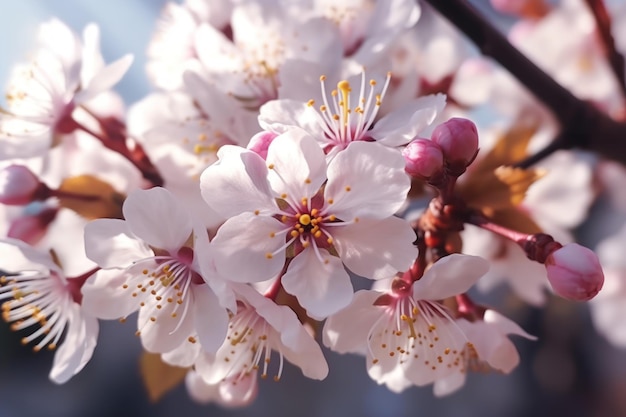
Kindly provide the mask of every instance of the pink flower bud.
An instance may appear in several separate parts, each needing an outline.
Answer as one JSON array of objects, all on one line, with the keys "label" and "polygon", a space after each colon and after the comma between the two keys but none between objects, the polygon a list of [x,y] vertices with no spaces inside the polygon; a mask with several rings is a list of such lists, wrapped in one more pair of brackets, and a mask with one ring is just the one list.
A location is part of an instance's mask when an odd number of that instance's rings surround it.
[{"label": "pink flower bud", "polygon": [[26,167],[21,165],[12,165],[5,168],[0,171],[0,203],[8,205],[24,205],[28,204],[36,199],[37,195],[45,185],[41,183],[37,177]]},{"label": "pink flower bud", "polygon": [[247,148],[260,155],[263,159],[267,158],[268,149],[271,143],[278,135],[272,132],[266,131],[261,131],[253,136],[250,141]]},{"label": "pink flower bud", "polygon": [[35,214],[27,214],[13,220],[7,233],[7,237],[18,239],[23,241],[31,245],[37,244],[46,234],[49,226],[56,217],[58,210],[57,208],[46,208]]},{"label": "pink flower bud", "polygon": [[571,243],[560,248],[551,253],[546,259],[545,264],[547,271],[548,279],[555,293],[564,298],[577,301],[584,301],[589,300],[598,294],[603,285],[604,277],[602,269],[597,256],[594,252],[587,248],[577,244]]},{"label": "pink flower bud", "polygon": [[453,173],[458,172],[462,173],[465,169],[474,159],[478,151],[478,136],[475,124],[469,120],[461,118],[451,118],[451,119],[435,128],[432,134],[431,139],[440,146],[442,150],[449,167]]},{"label": "pink flower bud", "polygon": [[427,180],[436,176],[443,172],[443,153],[439,145],[429,140],[418,138],[409,143],[402,151],[405,161],[405,170],[411,176]]}]

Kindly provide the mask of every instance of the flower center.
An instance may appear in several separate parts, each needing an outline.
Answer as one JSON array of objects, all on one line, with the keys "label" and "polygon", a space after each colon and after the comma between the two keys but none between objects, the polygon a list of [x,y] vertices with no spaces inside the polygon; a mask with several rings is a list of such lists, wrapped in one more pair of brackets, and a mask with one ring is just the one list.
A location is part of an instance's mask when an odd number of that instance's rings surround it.
[{"label": "flower center", "polygon": [[[322,75],[320,79],[322,96],[324,104],[319,107],[319,112],[324,122],[322,126],[326,136],[325,140],[328,144],[324,149],[328,152],[328,148],[337,147],[344,149],[350,142],[369,139],[367,132],[374,123],[392,76],[388,73],[382,89],[377,88],[378,83],[373,78],[369,82],[369,92],[366,91],[365,73],[361,72],[361,83],[358,96],[352,95],[352,85],[346,80],[342,80],[337,85],[337,89],[331,90],[329,99],[326,92],[326,76]],[[312,107],[315,103],[314,100],[309,100],[308,105]]]}]

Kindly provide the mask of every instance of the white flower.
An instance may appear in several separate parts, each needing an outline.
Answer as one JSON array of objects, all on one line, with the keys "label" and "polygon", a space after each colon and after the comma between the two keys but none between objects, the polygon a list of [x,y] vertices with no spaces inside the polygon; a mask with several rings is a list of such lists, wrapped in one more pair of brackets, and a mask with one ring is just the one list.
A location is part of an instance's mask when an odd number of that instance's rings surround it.
[{"label": "white flower", "polygon": [[307,103],[289,99],[272,100],[260,108],[259,123],[265,130],[280,134],[295,126],[304,129],[316,139],[330,158],[354,141],[371,141],[392,147],[405,145],[413,139],[432,122],[445,105],[445,96],[440,94],[416,99],[391,112],[379,120],[376,119],[392,74],[388,74],[381,89],[377,80],[373,79],[366,82],[366,74],[362,71],[358,89],[353,90],[354,81],[342,80],[337,83],[337,88],[332,90],[329,98],[327,94],[326,76],[320,76],[322,104],[315,109],[315,100],[311,99]]},{"label": "white flower", "polygon": [[366,355],[369,376],[380,384],[385,384],[393,391],[400,392],[412,384],[422,386],[443,379],[465,367],[465,356],[472,343],[456,323],[449,310],[437,301],[466,292],[488,269],[488,263],[482,258],[464,255],[452,254],[439,260],[428,269],[422,278],[411,285],[395,279],[390,291],[382,292],[368,290],[358,291],[352,304],[338,313],[328,318],[324,328],[324,344],[340,353],[357,353]]},{"label": "white flower", "polygon": [[33,351],[38,351],[46,347],[51,350],[57,349],[49,378],[56,383],[65,383],[82,369],[90,359],[96,344],[99,326],[96,318],[85,311],[81,305],[80,286],[93,271],[87,273],[82,277],[68,278],[48,253],[40,251],[18,240],[7,239],[0,242],[0,268],[4,274],[0,279],[0,300],[4,300],[2,307],[2,315],[4,320],[12,323],[10,328],[14,331],[28,330],[29,334],[21,339],[23,344],[34,343]]},{"label": "white flower", "polygon": [[97,277],[87,282],[83,289],[85,304],[96,316],[106,319],[124,318],[138,309],[138,331],[145,349],[160,353],[170,352],[184,343],[194,343],[198,340],[205,351],[214,352],[220,345],[225,335],[228,318],[226,308],[234,308],[234,298],[225,284],[209,274],[200,274],[199,258],[208,252],[208,237],[202,228],[194,229],[191,218],[186,211],[166,189],[154,188],[146,191],[141,190],[130,193],[123,206],[124,220],[100,219],[87,224],[85,236],[87,256],[104,268],[119,268],[118,273],[111,277]]},{"label": "white flower", "polygon": [[219,161],[205,170],[201,177],[202,195],[211,207],[228,219],[219,229],[213,243],[217,271],[232,280],[243,282],[259,282],[278,276],[288,259],[288,265],[281,281],[285,290],[294,295],[313,317],[322,318],[346,306],[352,297],[352,288],[349,277],[343,266],[362,276],[375,279],[388,276],[399,269],[406,269],[417,254],[412,242],[416,238],[408,223],[391,215],[404,203],[409,186],[408,176],[404,172],[404,162],[400,153],[387,149],[377,149],[364,142],[354,143],[327,165],[324,155],[314,139],[298,128],[278,137],[270,144],[266,161],[252,151],[227,145],[218,152]]},{"label": "white flower", "polygon": [[244,284],[240,284],[236,286],[238,298],[238,310],[230,319],[226,339],[215,355],[202,354],[196,363],[196,370],[207,384],[215,384],[225,381],[237,381],[260,372],[262,378],[268,377],[272,363],[273,352],[278,353],[278,364],[273,377],[275,381],[280,380],[285,359],[300,368],[306,377],[321,380],[327,376],[328,366],[319,346],[306,330],[290,307],[277,305],[271,300],[258,293],[254,288]]},{"label": "white flower", "polygon": [[72,116],[74,110],[101,93],[109,89],[120,80],[132,62],[132,56],[128,55],[105,67],[98,49],[99,35],[98,28],[94,25],[86,26],[83,44],[70,29],[58,20],[52,20],[41,26],[39,35],[41,44],[30,66],[19,67],[11,81],[7,95],[9,106],[0,120],[0,153],[4,158],[37,156],[43,153],[53,145],[54,134],[70,133],[76,126]]}]

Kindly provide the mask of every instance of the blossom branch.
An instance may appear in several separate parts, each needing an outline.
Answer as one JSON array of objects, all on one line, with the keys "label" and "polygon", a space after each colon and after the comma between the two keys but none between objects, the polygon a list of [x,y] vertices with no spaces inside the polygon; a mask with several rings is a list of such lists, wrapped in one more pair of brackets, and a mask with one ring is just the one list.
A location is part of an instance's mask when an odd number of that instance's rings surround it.
[{"label": "blossom branch", "polygon": [[595,19],[597,29],[604,46],[608,61],[622,91],[622,95],[626,97],[626,85],[625,70],[626,72],[624,57],[617,51],[614,39],[611,30],[612,25],[611,20],[603,0],[585,0]]},{"label": "blossom branch", "polygon": [[425,0],[474,42],[483,54],[496,60],[552,111],[562,127],[560,135],[563,141],[556,146],[552,146],[547,153],[541,153],[545,156],[558,149],[579,148],[596,152],[603,156],[626,164],[626,144],[618,146],[626,134],[626,123],[621,123],[613,120],[590,104],[583,101],[576,97],[533,63],[518,50],[489,22],[472,6],[462,0]]}]

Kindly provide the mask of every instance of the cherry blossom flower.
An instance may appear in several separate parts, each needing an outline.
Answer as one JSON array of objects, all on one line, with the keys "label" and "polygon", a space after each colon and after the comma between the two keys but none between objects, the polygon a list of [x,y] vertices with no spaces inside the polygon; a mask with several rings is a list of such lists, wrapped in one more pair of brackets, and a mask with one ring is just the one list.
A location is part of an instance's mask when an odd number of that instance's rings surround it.
[{"label": "cherry blossom flower", "polygon": [[[154,188],[146,191],[139,190],[130,194],[124,203],[123,210],[125,220],[105,219],[96,220],[87,225],[85,238],[87,256],[104,268],[117,269],[117,273],[111,277],[97,277],[87,282],[83,289],[85,304],[96,316],[105,319],[124,318],[138,310],[138,333],[146,350],[160,353],[170,352],[184,343],[200,343],[204,350],[214,353],[225,335],[228,316],[225,308],[234,308],[232,295],[228,287],[215,277],[200,273],[199,257],[208,251],[208,237],[202,228],[194,229],[192,221],[187,212],[166,189]],[[190,347],[190,355],[196,351]]]},{"label": "cherry blossom flower", "polygon": [[354,273],[373,279],[385,277],[399,269],[407,268],[415,257],[414,234],[408,223],[391,215],[404,203],[410,180],[404,172],[404,162],[400,153],[389,149],[378,150],[363,142],[355,142],[327,165],[324,154],[313,138],[301,130],[293,129],[275,138],[269,147],[266,161],[253,151],[227,145],[218,152],[219,161],[205,170],[201,177],[202,196],[212,208],[228,219],[220,228],[213,242],[217,272],[232,280],[242,282],[259,282],[278,276],[288,259],[288,265],[281,281],[285,290],[294,295],[313,317],[322,318],[349,304],[353,291],[345,266]]},{"label": "cherry blossom flower", "polygon": [[52,368],[49,375],[51,380],[59,384],[67,382],[70,378],[80,372],[92,356],[96,344],[99,327],[96,318],[84,310],[81,303],[80,286],[93,271],[88,272],[81,276],[69,278],[57,264],[51,255],[17,240],[5,239],[0,242],[1,269],[5,271],[0,279],[0,298],[3,302],[2,307],[3,320],[10,322],[12,331],[28,331],[29,335],[22,338],[22,344],[34,343],[33,350],[37,352],[46,347],[50,350],[56,350]]},{"label": "cherry blossom flower", "polygon": [[41,155],[49,148],[55,145],[55,135],[70,133],[75,127],[72,117],[74,111],[99,94],[108,90],[120,80],[132,62],[132,56],[128,55],[105,67],[98,49],[99,31],[95,25],[90,25],[85,28],[84,39],[82,43],[70,29],[58,20],[52,20],[41,26],[39,34],[40,47],[35,54],[33,62],[28,66],[18,67],[10,84],[8,94],[8,109],[4,110],[0,124],[0,153],[4,157],[27,157]]},{"label": "cherry blossom flower", "polygon": [[273,379],[278,382],[281,377],[285,359],[300,368],[305,376],[313,379],[322,380],[328,375],[328,366],[319,346],[306,330],[290,307],[277,305],[271,300],[263,296],[250,286],[238,283],[235,288],[238,298],[237,312],[230,317],[227,336],[215,355],[201,355],[196,363],[195,368],[205,382],[212,385],[220,383],[237,382],[250,389],[254,389],[246,379],[261,371],[261,378],[268,378],[272,361],[273,352],[278,353],[278,363]]},{"label": "cherry blossom flower", "polygon": [[368,372],[371,378],[396,392],[400,392],[412,384],[420,386],[436,382],[466,368],[466,354],[472,349],[473,343],[456,323],[449,310],[438,301],[467,291],[489,268],[489,264],[482,258],[465,255],[453,254],[440,259],[429,268],[421,279],[410,285],[400,280],[394,281],[391,289],[384,292],[365,290],[357,292],[353,302],[346,308],[328,318],[324,328],[324,344],[339,353],[357,353],[365,355]]},{"label": "cherry blossom flower", "polygon": [[362,72],[358,90],[351,87],[357,83],[346,80],[339,81],[328,97],[326,85],[326,76],[320,76],[322,103],[317,109],[313,99],[306,103],[288,99],[270,101],[260,108],[259,123],[263,129],[279,134],[295,126],[304,129],[316,139],[327,154],[332,157],[355,141],[373,141],[391,147],[405,145],[413,139],[432,122],[445,105],[445,96],[441,95],[428,96],[416,99],[388,114],[379,120],[376,119],[392,75],[388,74],[381,88],[377,79],[366,80],[365,72]]}]

